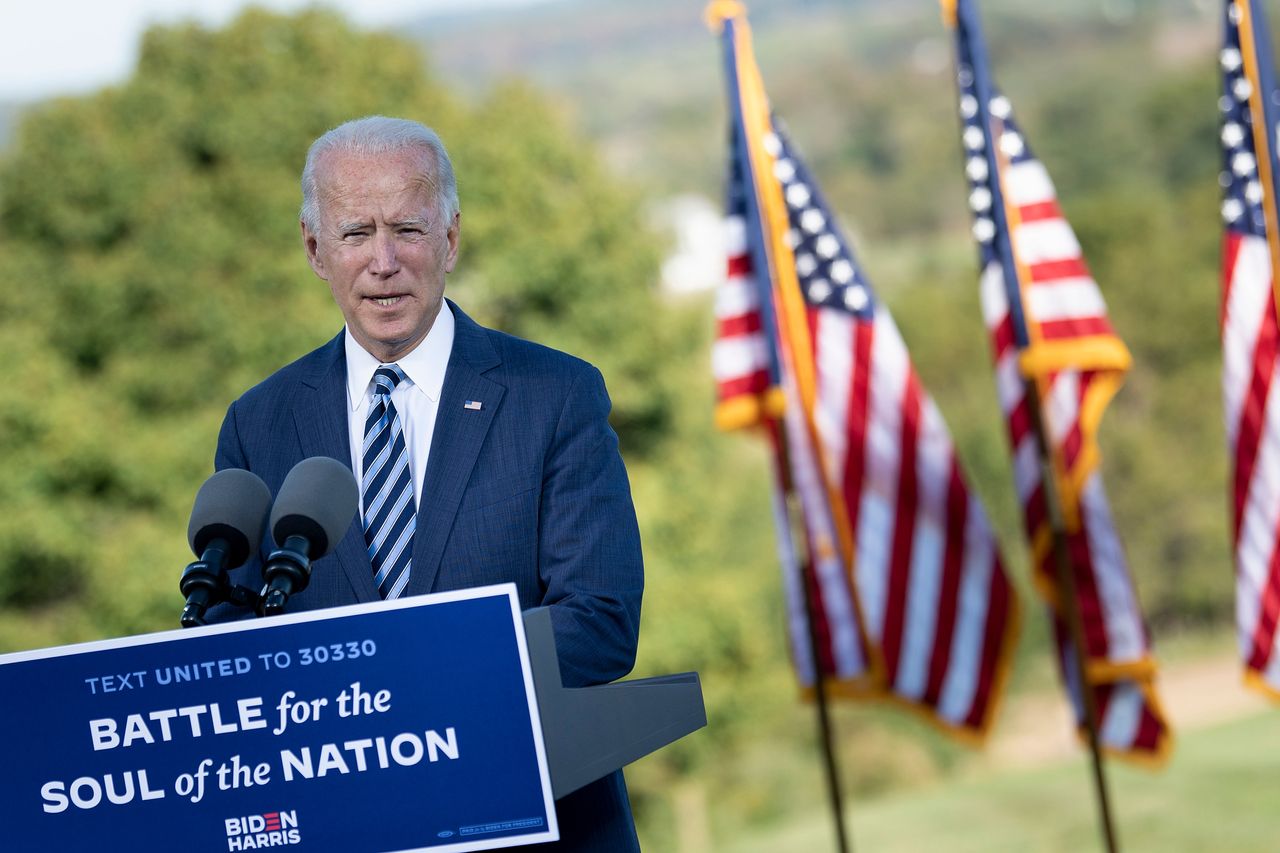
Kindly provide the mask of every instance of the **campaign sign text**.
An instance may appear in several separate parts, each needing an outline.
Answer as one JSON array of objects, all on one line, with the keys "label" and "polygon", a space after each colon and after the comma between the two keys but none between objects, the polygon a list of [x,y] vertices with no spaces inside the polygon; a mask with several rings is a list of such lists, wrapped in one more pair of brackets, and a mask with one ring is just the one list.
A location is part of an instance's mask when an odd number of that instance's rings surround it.
[{"label": "campaign sign text", "polygon": [[133,853],[184,851],[469,851],[556,839],[557,831],[537,708],[514,585],[478,589],[0,656],[0,767],[0,815],[5,851],[129,850]]}]

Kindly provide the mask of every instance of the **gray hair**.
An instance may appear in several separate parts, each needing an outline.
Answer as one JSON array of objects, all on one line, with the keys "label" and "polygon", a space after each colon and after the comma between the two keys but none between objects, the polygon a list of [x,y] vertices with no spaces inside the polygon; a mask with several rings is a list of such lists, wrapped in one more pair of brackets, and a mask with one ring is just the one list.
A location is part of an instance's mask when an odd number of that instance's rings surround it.
[{"label": "gray hair", "polygon": [[435,131],[416,121],[375,115],[351,120],[331,129],[315,140],[309,148],[301,178],[303,200],[299,217],[312,232],[319,228],[320,204],[318,197],[317,164],[323,155],[334,150],[361,155],[387,154],[414,148],[429,151],[433,155],[438,195],[437,204],[447,224],[460,209],[454,171],[443,142]]}]

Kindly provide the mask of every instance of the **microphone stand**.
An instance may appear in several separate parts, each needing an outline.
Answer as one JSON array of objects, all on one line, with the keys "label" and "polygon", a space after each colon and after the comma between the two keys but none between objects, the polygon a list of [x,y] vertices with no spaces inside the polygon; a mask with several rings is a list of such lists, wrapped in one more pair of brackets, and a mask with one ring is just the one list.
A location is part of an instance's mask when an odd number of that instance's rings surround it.
[{"label": "microphone stand", "polygon": [[270,554],[263,569],[264,586],[256,598],[259,616],[271,616],[283,613],[289,596],[306,588],[309,583],[311,569],[310,544],[307,537],[292,533],[279,548]]},{"label": "microphone stand", "polygon": [[259,594],[246,586],[231,585],[225,565],[230,546],[225,538],[216,538],[204,549],[200,559],[190,564],[184,569],[180,583],[181,592],[187,599],[180,618],[180,623],[183,629],[206,625],[205,615],[208,608],[219,603],[228,602],[239,608],[257,610],[259,606]]}]

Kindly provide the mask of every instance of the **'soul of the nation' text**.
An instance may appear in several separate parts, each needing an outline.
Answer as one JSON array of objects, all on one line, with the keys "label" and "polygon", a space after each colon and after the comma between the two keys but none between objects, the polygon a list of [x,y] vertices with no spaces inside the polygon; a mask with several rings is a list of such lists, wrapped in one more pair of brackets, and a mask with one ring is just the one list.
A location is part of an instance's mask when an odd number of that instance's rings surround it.
[{"label": "'soul of the nation' text", "polygon": [[[366,690],[356,681],[335,696],[303,698],[290,689],[281,695],[270,712],[265,711],[263,697],[245,697],[225,706],[216,702],[89,720],[89,735],[94,751],[125,749],[165,742],[269,729],[272,736],[329,717],[350,718],[384,714],[392,708],[390,690]],[[247,762],[237,754],[220,763],[209,757],[200,761],[193,771],[180,774],[169,788],[155,785],[146,768],[47,782],[41,788],[44,812],[55,815],[74,807],[85,811],[105,804],[120,805],[166,798],[169,791],[194,803],[201,801],[208,790],[232,790],[270,784],[275,767],[269,762]],[[279,750],[279,776],[285,782],[414,765],[446,759],[457,761],[460,755],[455,727],[446,727],[442,732],[432,729]]]}]

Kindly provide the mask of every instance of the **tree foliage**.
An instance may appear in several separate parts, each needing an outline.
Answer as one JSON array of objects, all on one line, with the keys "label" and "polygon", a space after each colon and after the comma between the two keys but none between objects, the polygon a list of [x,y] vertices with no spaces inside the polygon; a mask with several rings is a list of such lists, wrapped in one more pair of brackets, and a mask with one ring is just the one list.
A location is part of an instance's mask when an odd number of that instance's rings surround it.
[{"label": "tree foliage", "polygon": [[634,196],[604,174],[590,150],[533,90],[512,86],[466,106],[426,72],[418,49],[390,36],[357,32],[331,13],[307,12],[290,18],[252,10],[220,31],[189,25],[151,29],[145,36],[136,72],[125,84],[87,97],[53,101],[29,111],[0,170],[0,349],[10,370],[0,392],[0,528],[0,645],[11,647],[171,627],[177,615],[176,571],[188,558],[181,536],[192,495],[209,470],[218,422],[235,394],[332,336],[342,323],[327,291],[306,266],[297,226],[298,176],[308,142],[343,119],[375,113],[414,117],[437,128],[454,152],[463,203],[463,260],[450,292],[480,320],[577,352],[601,365],[614,391],[616,420],[629,453],[652,451],[667,416],[669,393],[655,365],[666,351],[652,301],[657,253],[639,218]]}]

